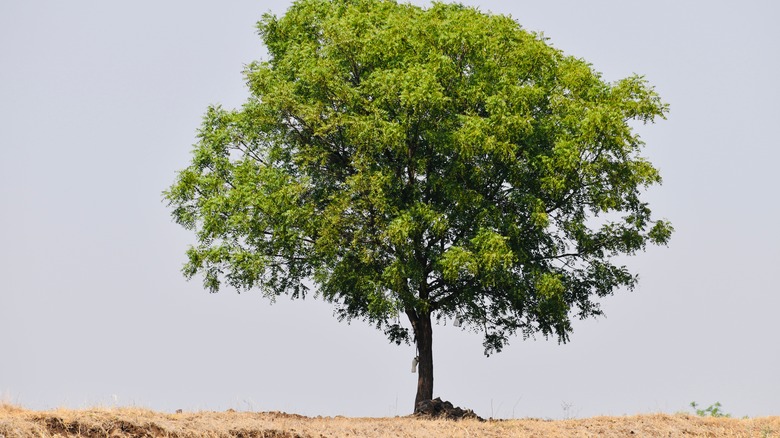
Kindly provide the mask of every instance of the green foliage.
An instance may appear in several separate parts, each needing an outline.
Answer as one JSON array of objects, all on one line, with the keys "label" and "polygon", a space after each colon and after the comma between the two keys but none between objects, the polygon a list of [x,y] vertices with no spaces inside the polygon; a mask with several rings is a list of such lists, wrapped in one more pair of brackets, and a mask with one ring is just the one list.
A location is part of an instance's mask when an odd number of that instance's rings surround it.
[{"label": "green foliage", "polygon": [[340,319],[365,318],[398,343],[410,340],[408,330],[397,323],[399,314],[461,319],[465,327],[484,333],[486,353],[500,351],[512,334],[553,336],[566,343],[573,319],[601,315],[598,300],[620,288],[633,288],[638,278],[611,259],[644,250],[647,244],[667,244],[673,228],[667,221],[653,219],[640,191],[661,181],[658,171],[641,154],[643,143],[631,128],[630,121],[652,122],[668,109],[641,75],[607,84],[586,61],[565,55],[506,16],[485,14],[465,5],[435,3],[427,9],[386,0],[297,0],[281,18],[266,14],[257,25],[270,59],[249,64],[245,73],[251,96],[241,108],[230,111],[217,106],[207,109],[189,165],[165,194],[175,220],[195,233],[198,243],[187,251],[186,276],[203,275],[205,286],[214,293],[225,283],[240,290],[259,288],[270,298],[285,294],[303,298],[312,284],[316,295],[333,303]]},{"label": "green foliage", "polygon": [[695,411],[698,416],[703,417],[719,417],[730,418],[731,415],[722,411],[721,408],[722,406],[720,402],[716,402],[708,407],[704,409],[699,409],[698,405],[695,401],[690,403],[690,405]]}]

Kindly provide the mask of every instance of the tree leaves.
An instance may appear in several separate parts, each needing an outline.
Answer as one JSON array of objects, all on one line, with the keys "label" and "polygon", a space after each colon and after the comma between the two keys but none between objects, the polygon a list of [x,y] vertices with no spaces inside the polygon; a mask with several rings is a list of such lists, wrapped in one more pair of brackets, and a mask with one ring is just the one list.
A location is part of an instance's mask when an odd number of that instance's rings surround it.
[{"label": "tree leaves", "polygon": [[458,316],[466,328],[484,332],[486,352],[499,351],[513,334],[554,336],[565,343],[571,330],[570,318],[600,315],[597,298],[634,286],[637,278],[611,261],[614,256],[642,251],[648,244],[667,244],[673,229],[668,222],[655,220],[640,191],[661,181],[658,171],[640,154],[644,144],[631,128],[632,119],[647,123],[664,116],[668,108],[642,76],[634,76],[609,84],[585,61],[561,53],[508,17],[486,14],[465,6],[438,3],[426,9],[385,0],[298,0],[283,17],[264,16],[257,27],[270,55],[267,61],[250,63],[245,72],[251,95],[243,108],[229,112],[217,106],[207,109],[190,164],[165,194],[177,223],[196,232],[197,244],[188,251],[187,277],[203,274],[205,287],[216,292],[224,281],[241,291],[260,287],[270,298],[283,294],[303,297],[312,281],[318,295],[333,303],[340,319],[363,318],[383,329],[393,342],[409,341],[408,331],[397,322],[398,314],[433,314],[437,319]]}]

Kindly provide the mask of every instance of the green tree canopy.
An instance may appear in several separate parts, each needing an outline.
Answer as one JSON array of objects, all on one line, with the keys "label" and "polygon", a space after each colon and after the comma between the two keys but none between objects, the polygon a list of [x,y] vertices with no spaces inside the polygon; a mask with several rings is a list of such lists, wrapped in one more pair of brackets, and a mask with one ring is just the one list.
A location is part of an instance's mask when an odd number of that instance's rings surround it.
[{"label": "green tree canopy", "polygon": [[[464,328],[483,332],[486,355],[503,348],[511,336],[541,334],[566,342],[572,329],[571,319],[601,315],[598,299],[636,284],[636,276],[614,261],[615,256],[643,251],[647,243],[666,244],[673,230],[668,222],[653,219],[640,191],[661,181],[658,171],[641,154],[643,143],[632,128],[632,121],[651,122],[668,108],[640,75],[608,83],[584,60],[565,55],[507,16],[487,14],[463,5],[436,3],[426,9],[389,0],[297,0],[282,18],[266,14],[257,26],[270,55],[266,61],[252,63],[244,71],[251,95],[241,109],[227,110],[215,105],[207,110],[190,163],[165,194],[176,221],[197,235],[197,244],[188,250],[184,275],[202,274],[205,286],[215,293],[224,282],[240,290],[259,289],[272,298],[286,293],[297,299],[311,292],[334,305],[340,319],[363,319],[383,330],[393,342],[416,342],[421,365],[416,402],[432,398],[431,321],[458,317]],[[412,328],[397,321],[405,314]]]}]

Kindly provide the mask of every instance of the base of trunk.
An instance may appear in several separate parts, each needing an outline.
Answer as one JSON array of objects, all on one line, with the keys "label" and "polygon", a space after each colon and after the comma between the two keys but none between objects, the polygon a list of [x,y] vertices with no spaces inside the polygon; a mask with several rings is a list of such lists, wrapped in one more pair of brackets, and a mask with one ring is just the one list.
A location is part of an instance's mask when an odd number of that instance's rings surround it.
[{"label": "base of trunk", "polygon": [[426,400],[418,402],[415,408],[414,416],[423,418],[456,420],[465,419],[475,419],[481,421],[486,421],[477,415],[471,410],[453,406],[452,402],[444,401],[437,397],[431,400]]}]

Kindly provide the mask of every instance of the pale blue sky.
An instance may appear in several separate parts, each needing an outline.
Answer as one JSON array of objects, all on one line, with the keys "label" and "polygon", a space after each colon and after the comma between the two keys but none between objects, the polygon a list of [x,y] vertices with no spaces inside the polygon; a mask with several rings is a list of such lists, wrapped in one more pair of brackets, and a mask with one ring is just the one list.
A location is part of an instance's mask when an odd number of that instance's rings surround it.
[{"label": "pale blue sky", "polygon": [[[309,415],[381,416],[410,413],[417,376],[409,372],[413,347],[390,345],[380,332],[362,323],[339,324],[326,303],[282,299],[272,306],[256,293],[237,294],[229,290],[210,296],[197,281],[186,282],[179,272],[192,236],[171,221],[160,194],[187,163],[201,117],[208,104],[239,105],[247,95],[241,74],[243,65],[265,55],[253,25],[264,11],[284,12],[290,2],[248,1],[45,1],[5,0],[0,3],[0,399],[32,408],[139,405],[157,409],[226,409],[281,410]],[[537,1],[471,1],[464,3],[511,15],[528,29],[544,32],[554,46],[591,62],[610,81],[635,72],[644,74],[671,106],[669,120],[639,129],[647,143],[646,154],[661,171],[666,182],[646,195],[656,213],[671,220],[677,230],[668,248],[654,248],[627,261],[641,276],[640,288],[604,300],[607,318],[577,323],[570,344],[516,339],[503,353],[485,359],[479,337],[448,326],[434,329],[435,394],[486,416],[551,417],[685,411],[693,399],[704,405],[718,401],[733,415],[780,415],[780,349],[778,342],[780,235],[777,188],[780,48],[780,3],[769,1]]]}]

